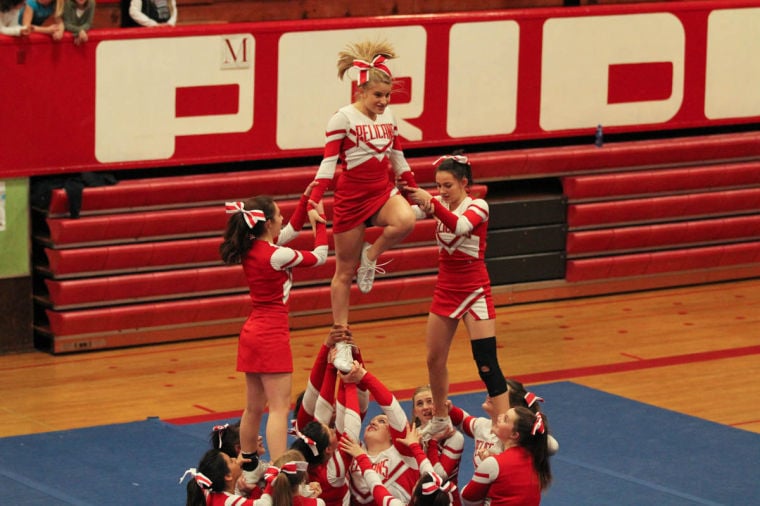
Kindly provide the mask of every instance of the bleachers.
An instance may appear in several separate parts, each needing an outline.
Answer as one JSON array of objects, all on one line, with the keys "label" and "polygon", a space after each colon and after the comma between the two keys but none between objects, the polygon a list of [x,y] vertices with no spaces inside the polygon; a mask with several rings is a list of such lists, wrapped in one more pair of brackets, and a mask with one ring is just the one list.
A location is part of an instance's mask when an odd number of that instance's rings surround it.
[{"label": "bleachers", "polygon": [[760,259],[760,165],[753,160],[741,163],[718,163],[694,167],[635,171],[611,174],[571,176],[563,179],[564,190],[568,198],[567,282],[577,282],[614,278],[634,278],[672,272],[683,272],[756,265]]},{"label": "bleachers", "polygon": [[[471,158],[476,179],[475,196],[488,196],[492,215],[488,260],[497,304],[595,294],[760,275],[760,133],[747,133],[605,144],[601,150],[591,145],[472,153]],[[84,188],[80,219],[68,219],[68,201],[64,190],[53,190],[49,209],[36,209],[35,248],[36,345],[56,353],[236,334],[248,314],[249,298],[240,266],[223,266],[217,253],[227,218],[221,203],[264,193],[276,197],[285,216],[291,214],[298,195],[313,177],[316,166],[122,180],[114,186]],[[353,287],[351,321],[426,313],[437,270],[437,250],[433,241],[434,220],[423,220],[399,248],[386,253],[381,260],[392,259],[387,275],[378,279],[372,293],[363,296]],[[300,328],[331,323],[329,285],[335,262],[331,257],[323,267],[296,270],[291,300],[291,326]],[[418,181],[427,186],[434,182],[433,156],[409,159]],[[556,182],[556,195],[522,191],[526,179]],[[305,229],[291,245],[298,248],[310,247],[310,231]],[[381,230],[370,228],[367,234],[372,241]],[[325,201],[329,214],[332,201],[328,194]]]}]

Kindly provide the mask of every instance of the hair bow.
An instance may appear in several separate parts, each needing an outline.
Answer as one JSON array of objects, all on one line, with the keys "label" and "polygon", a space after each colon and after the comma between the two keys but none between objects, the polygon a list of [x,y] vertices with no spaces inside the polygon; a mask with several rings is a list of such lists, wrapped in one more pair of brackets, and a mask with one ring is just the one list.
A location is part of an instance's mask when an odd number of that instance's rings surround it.
[{"label": "hair bow", "polygon": [[353,67],[358,69],[359,71],[357,79],[357,85],[361,86],[369,81],[369,75],[370,69],[374,68],[384,73],[389,77],[391,77],[391,73],[389,69],[385,64],[388,59],[386,55],[379,54],[374,57],[371,62],[369,62],[359,59],[354,59],[353,63]]},{"label": "hair bow", "polygon": [[229,423],[227,423],[223,425],[217,425],[213,426],[212,431],[213,432],[217,432],[218,434],[218,449],[222,449],[222,439],[223,431],[227,429],[229,427]]},{"label": "hair bow", "polygon": [[183,482],[185,478],[188,474],[192,476],[200,488],[205,489],[210,489],[212,486],[212,481],[202,473],[197,472],[196,468],[188,468],[183,474],[179,480],[179,485]]},{"label": "hair bow", "polygon": [[526,402],[528,407],[532,407],[533,404],[538,401],[539,402],[544,402],[544,399],[538,396],[531,392],[525,392],[527,393],[523,396]]},{"label": "hair bow", "polygon": [[308,469],[308,463],[304,461],[290,461],[278,468],[278,467],[271,465],[266,469],[264,476],[266,482],[270,483],[281,473],[292,475],[294,475],[300,472],[306,472]]},{"label": "hair bow", "polygon": [[532,435],[536,435],[537,433],[541,434],[545,434],[545,427],[543,417],[539,411],[536,415],[535,423],[534,421],[531,432]]},{"label": "hair bow", "polygon": [[292,435],[303,440],[307,444],[311,451],[314,456],[318,456],[319,452],[316,442],[312,439],[305,435],[299,431],[297,426],[297,422],[294,418],[291,422],[291,426],[287,434]]},{"label": "hair bow", "polygon": [[248,227],[252,229],[258,221],[265,221],[266,219],[264,212],[260,210],[245,210],[244,206],[244,202],[225,202],[226,214],[242,213],[245,221],[247,223]]},{"label": "hair bow", "polygon": [[432,477],[432,481],[427,482],[423,484],[422,489],[423,495],[430,495],[436,493],[439,489],[447,493],[453,503],[452,493],[456,490],[456,485],[449,481],[444,481],[436,472],[429,472],[430,476]]},{"label": "hair bow", "polygon": [[468,163],[468,157],[463,155],[444,155],[436,159],[431,165],[436,166],[443,161],[450,159],[454,160],[456,162],[467,165]]}]

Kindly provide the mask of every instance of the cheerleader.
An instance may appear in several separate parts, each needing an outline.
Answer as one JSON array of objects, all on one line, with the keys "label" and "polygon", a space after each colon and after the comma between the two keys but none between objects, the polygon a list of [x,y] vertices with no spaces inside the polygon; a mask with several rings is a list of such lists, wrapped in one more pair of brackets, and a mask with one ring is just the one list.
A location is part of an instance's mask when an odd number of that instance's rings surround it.
[{"label": "cheerleader", "polygon": [[419,443],[420,438],[415,426],[412,425],[404,438],[397,440],[402,444],[406,445],[415,456],[421,475],[412,492],[410,502],[406,503],[392,495],[384,485],[382,479],[375,469],[365,449],[357,443],[347,438],[342,438],[340,442],[340,448],[354,457],[361,471],[366,482],[371,488],[375,504],[386,506],[445,506],[457,503],[456,485],[435,473],[432,465],[425,455]]},{"label": "cheerleader", "polygon": [[[393,80],[387,62],[396,56],[393,47],[386,42],[365,42],[349,45],[338,54],[338,75],[341,79],[351,70],[356,72],[356,92],[354,102],[339,109],[328,122],[324,155],[315,178],[317,184],[312,193],[312,203],[320,202],[325,191],[331,187],[340,160],[343,167],[335,184],[332,224],[335,247],[336,267],[331,284],[331,301],[334,324],[347,325],[351,284],[356,269],[357,284],[362,294],[371,291],[376,272],[385,272],[377,260],[382,253],[402,241],[413,230],[415,218],[410,205],[400,193],[389,174],[390,169],[410,187],[417,186],[401,148],[396,120],[389,107]],[[365,229],[370,226],[383,227],[382,234],[371,244],[364,242]],[[352,360],[349,354],[339,356],[335,366],[345,372],[351,370]]]},{"label": "cheerleader", "polygon": [[[473,464],[475,469],[487,457],[501,453],[504,449],[498,437],[494,434],[493,429],[497,422],[498,414],[490,397],[487,396],[481,406],[488,417],[478,417],[471,415],[466,411],[450,403],[449,414],[455,427],[474,440]],[[512,379],[507,379],[510,404],[510,407],[526,407],[535,413],[539,412],[539,404],[543,399],[526,390],[520,382]],[[559,448],[558,442],[551,434],[547,434],[547,449],[550,456],[555,454]]]},{"label": "cheerleader", "polygon": [[[432,434],[430,438],[424,441],[426,455],[433,466],[435,473],[443,479],[448,481],[456,487],[458,480],[458,475],[464,444],[464,435],[458,430],[450,429],[438,434]],[[416,426],[427,433],[427,426],[431,421],[433,417],[434,406],[430,386],[426,385],[417,388],[412,397],[412,417]],[[461,504],[457,493],[453,497],[455,506]]]},{"label": "cheerleader", "polygon": [[437,219],[436,238],[439,249],[439,272],[428,317],[426,335],[428,372],[435,411],[428,433],[438,433],[452,425],[448,415],[447,400],[449,386],[447,360],[452,341],[460,320],[463,320],[470,338],[472,353],[480,376],[498,412],[504,412],[508,409],[507,384],[499,366],[495,334],[495,312],[491,294],[490,282],[485,263],[486,240],[489,214],[488,204],[482,199],[473,199],[468,193],[472,180],[471,168],[465,155],[456,154],[436,159],[436,183],[439,193],[435,198],[422,188],[405,187],[410,199],[419,205],[413,209],[418,220],[432,215]]},{"label": "cheerleader", "polygon": [[[357,361],[351,372],[342,378],[347,383],[356,381],[359,387],[368,390],[380,407],[383,413],[372,418],[364,430],[363,440],[367,455],[374,470],[379,474],[386,489],[395,497],[409,503],[414,488],[420,476],[420,472],[414,454],[409,447],[401,442],[407,435],[409,428],[408,420],[398,401],[382,382],[368,371]],[[363,472],[358,462],[353,461],[349,470],[352,500],[353,504],[371,504],[373,500],[372,486],[365,480]],[[345,418],[348,435],[356,433],[360,430],[361,418],[359,414],[347,412]],[[351,437],[352,441],[359,439]]]},{"label": "cheerleader", "polygon": [[[304,485],[306,485],[308,464],[301,453],[291,449],[282,454],[266,471],[267,487],[263,493],[270,495],[272,506],[325,506],[325,502],[317,497],[308,497],[301,494]],[[320,489],[318,483],[309,483],[307,489],[315,490],[314,495],[319,495]]]},{"label": "cheerleader", "polygon": [[269,413],[266,429],[266,440],[271,458],[276,458],[287,449],[287,435],[293,367],[288,318],[288,301],[292,284],[292,267],[312,267],[325,263],[328,251],[326,230],[321,206],[308,212],[315,234],[315,248],[311,251],[296,250],[282,246],[295,237],[305,221],[310,186],[300,200],[289,223],[283,227],[283,218],[277,205],[271,198],[263,196],[252,198],[245,202],[230,202],[226,204],[227,212],[231,214],[220,250],[223,261],[228,264],[241,263],[250,288],[252,310],[241,331],[238,346],[237,370],[246,373],[246,406],[241,419],[240,434],[241,451],[248,462],[244,467],[245,472],[252,472],[258,465],[257,453],[259,428],[264,411],[268,404]]},{"label": "cheerleader", "polygon": [[228,504],[233,504],[237,506],[266,506],[271,504],[270,498],[262,499],[245,498],[235,494],[235,485],[242,472],[241,466],[244,462],[243,457],[231,458],[226,454],[216,449],[211,449],[204,454],[197,467],[186,470],[179,481],[180,485],[188,474],[191,478],[187,485],[187,506],[224,506]]},{"label": "cheerleader", "polygon": [[[291,431],[296,438],[290,447],[302,452],[308,464],[309,481],[320,483],[321,491],[320,496],[328,506],[341,506],[349,502],[348,470],[352,457],[339,449],[338,444],[339,438],[345,435],[354,439],[358,438],[361,423],[360,419],[366,411],[368,403],[368,392],[358,389],[356,384],[339,381],[337,371],[331,362],[331,352],[337,342],[351,342],[351,332],[346,328],[336,326],[332,329],[317,355]],[[346,416],[358,418],[350,423],[346,424]]]},{"label": "cheerleader", "polygon": [[485,458],[476,469],[472,479],[461,491],[462,502],[466,506],[480,505],[486,503],[492,506],[502,506],[518,504],[522,506],[536,506],[540,504],[541,494],[549,485],[552,479],[547,446],[547,433],[545,416],[540,413],[533,413],[529,408],[517,407],[499,415],[493,429],[504,448],[503,453]]}]

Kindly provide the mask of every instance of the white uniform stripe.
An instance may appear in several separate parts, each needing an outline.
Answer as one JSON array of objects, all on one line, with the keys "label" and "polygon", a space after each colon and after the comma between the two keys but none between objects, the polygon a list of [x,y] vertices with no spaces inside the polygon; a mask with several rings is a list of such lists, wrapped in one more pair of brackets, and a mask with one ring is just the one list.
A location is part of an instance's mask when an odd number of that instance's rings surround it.
[{"label": "white uniform stripe", "polygon": [[459,319],[462,315],[468,311],[473,302],[483,295],[484,291],[483,287],[480,287],[472,293],[466,298],[462,302],[455,311],[450,314],[449,317]]}]

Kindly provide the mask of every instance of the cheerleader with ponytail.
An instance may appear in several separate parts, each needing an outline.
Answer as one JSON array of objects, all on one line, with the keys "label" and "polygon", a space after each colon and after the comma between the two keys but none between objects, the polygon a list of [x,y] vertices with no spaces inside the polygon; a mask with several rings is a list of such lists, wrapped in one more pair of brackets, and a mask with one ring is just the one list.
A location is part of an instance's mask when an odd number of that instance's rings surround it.
[{"label": "cheerleader with ponytail", "polygon": [[[339,162],[342,166],[334,187],[333,227],[335,246],[336,266],[331,285],[333,321],[337,326],[347,326],[352,278],[356,271],[356,281],[360,292],[367,293],[372,289],[375,274],[386,272],[377,261],[381,254],[402,241],[413,229],[415,220],[409,204],[399,191],[390,175],[391,170],[409,186],[416,186],[413,175],[401,148],[397,123],[389,107],[394,82],[389,62],[397,56],[390,43],[366,41],[349,45],[338,54],[338,78],[349,76],[355,81],[356,91],[352,103],[340,108],[327,123],[324,156],[315,177],[316,184],[311,199],[314,204],[320,202],[324,193],[332,187]],[[352,364],[351,349],[339,345],[335,366],[346,374],[350,370]],[[382,233],[372,244],[365,242],[365,229],[371,226],[382,227]]]},{"label": "cheerleader with ponytail", "polygon": [[[227,202],[225,208],[230,216],[219,253],[226,264],[241,264],[249,285],[252,310],[241,331],[238,345],[237,370],[245,373],[246,389],[246,405],[240,423],[240,448],[248,462],[244,467],[246,481],[250,483],[256,478],[252,475],[258,464],[258,435],[265,408],[269,409],[266,431],[266,441],[270,457],[274,460],[287,450],[287,435],[293,366],[288,316],[293,267],[314,267],[326,262],[328,251],[325,221],[321,206],[307,212],[307,203],[313,186],[309,186],[299,201],[288,223],[284,225],[280,208],[270,197],[260,196],[245,201]],[[310,251],[287,248],[284,244],[296,237],[308,215],[314,231],[314,249]]]},{"label": "cheerleader with ponytail", "polygon": [[320,495],[321,490],[318,484],[314,483],[306,484],[308,465],[301,453],[295,450],[288,450],[269,467],[265,475],[268,485],[263,494],[271,496],[271,506],[325,506],[324,500],[316,497],[306,497],[301,494],[302,487],[306,485],[310,490],[310,495],[316,496]]},{"label": "cheerleader with ponytail", "polygon": [[460,150],[448,155],[444,155],[433,162],[438,195],[434,196],[422,188],[405,187],[409,198],[417,204],[413,209],[416,219],[434,217],[437,221],[435,235],[439,250],[439,271],[427,322],[426,338],[428,374],[435,414],[423,433],[427,436],[452,428],[452,424],[447,408],[449,381],[447,359],[459,322],[463,321],[470,339],[472,355],[479,374],[498,413],[504,412],[509,408],[508,387],[500,365],[497,349],[495,311],[491,290],[491,284],[485,260],[489,214],[489,205],[484,199],[469,195],[474,180],[468,157]]},{"label": "cheerleader with ponytail", "polygon": [[242,457],[232,459],[226,454],[216,449],[206,451],[197,467],[186,470],[179,481],[180,485],[186,477],[190,477],[187,486],[187,497],[186,506],[224,506],[228,504],[234,504],[238,506],[265,506],[272,504],[267,500],[261,500],[247,499],[235,494],[235,485],[242,472],[241,467],[243,463]]},{"label": "cheerleader with ponytail", "polygon": [[541,494],[550,485],[552,478],[547,441],[548,429],[545,415],[540,412],[535,413],[523,406],[512,408],[498,416],[492,430],[499,439],[505,449],[502,453],[485,458],[476,469],[472,479],[461,491],[462,502],[465,506],[482,504],[485,500],[492,506],[519,504],[525,506],[536,506],[540,504]]}]

